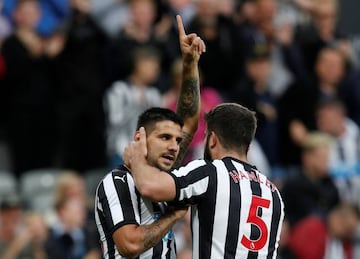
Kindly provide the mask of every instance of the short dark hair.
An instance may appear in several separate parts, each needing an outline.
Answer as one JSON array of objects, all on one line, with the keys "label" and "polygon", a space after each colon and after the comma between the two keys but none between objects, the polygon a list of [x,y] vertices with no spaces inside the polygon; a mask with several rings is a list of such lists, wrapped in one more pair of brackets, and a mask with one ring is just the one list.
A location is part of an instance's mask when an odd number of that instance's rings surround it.
[{"label": "short dark hair", "polygon": [[325,98],[321,100],[317,103],[316,110],[317,114],[321,109],[328,108],[332,108],[342,112],[345,114],[347,113],[347,110],[343,101],[336,97],[331,97],[329,98]]},{"label": "short dark hair", "polygon": [[161,54],[157,48],[150,46],[139,46],[141,47],[136,47],[130,52],[129,61],[128,59],[129,65],[129,71],[132,72],[134,71],[137,65],[140,61],[147,60],[153,60],[159,63],[161,62]]},{"label": "short dark hair", "polygon": [[217,106],[208,113],[205,114],[205,119],[207,123],[207,130],[209,134],[213,130],[217,135],[220,141],[224,148],[228,149],[232,149],[236,150],[241,153],[247,153],[249,146],[255,135],[257,124],[257,120],[254,112],[243,106],[235,103],[224,103]]},{"label": "short dark hair", "polygon": [[154,125],[156,123],[160,121],[170,120],[177,124],[181,127],[183,127],[184,123],[182,119],[178,114],[171,110],[166,108],[157,107],[153,107],[146,110],[139,116],[136,129],[139,130],[140,127],[144,127],[148,130],[146,131],[151,131],[151,129]]}]

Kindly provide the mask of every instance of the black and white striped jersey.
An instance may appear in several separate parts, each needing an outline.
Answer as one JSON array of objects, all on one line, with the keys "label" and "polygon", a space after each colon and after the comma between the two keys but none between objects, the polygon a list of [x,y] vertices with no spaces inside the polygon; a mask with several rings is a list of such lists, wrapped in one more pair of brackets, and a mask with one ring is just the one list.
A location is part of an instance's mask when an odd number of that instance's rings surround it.
[{"label": "black and white striped jersey", "polygon": [[182,204],[192,204],[192,217],[193,259],[224,258],[276,258],[278,243],[284,215],[284,207],[282,199],[278,190],[270,181],[253,166],[233,158],[228,157],[211,162],[203,160],[195,160],[185,166],[171,172],[176,184],[176,201]]},{"label": "black and white striped jersey", "polygon": [[[104,259],[113,259],[124,258],[119,254],[112,237],[113,233],[119,228],[127,224],[147,225],[152,223],[158,219],[166,210],[166,203],[155,203],[141,197],[139,193],[135,188],[134,182],[132,177],[128,170],[123,166],[108,173],[100,183],[96,191],[95,206],[95,218],[101,241]],[[176,258],[175,243],[174,233],[170,230],[157,245],[141,254],[138,258],[151,258],[155,259],[160,258],[165,258],[169,259]]]}]

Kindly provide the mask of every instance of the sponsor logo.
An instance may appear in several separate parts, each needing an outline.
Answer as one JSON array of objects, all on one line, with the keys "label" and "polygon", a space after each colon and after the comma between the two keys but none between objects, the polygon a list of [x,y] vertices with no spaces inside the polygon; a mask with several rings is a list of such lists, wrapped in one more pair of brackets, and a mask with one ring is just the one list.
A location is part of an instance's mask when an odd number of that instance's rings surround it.
[{"label": "sponsor logo", "polygon": [[114,179],[118,179],[122,181],[124,184],[126,180],[126,175],[121,176],[123,177],[119,176],[114,176]]}]

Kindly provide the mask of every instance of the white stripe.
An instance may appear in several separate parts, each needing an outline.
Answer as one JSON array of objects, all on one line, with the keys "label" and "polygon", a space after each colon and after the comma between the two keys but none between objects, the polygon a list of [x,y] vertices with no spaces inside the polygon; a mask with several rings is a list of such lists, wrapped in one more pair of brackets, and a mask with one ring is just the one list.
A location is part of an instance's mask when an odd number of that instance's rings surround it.
[{"label": "white stripe", "polygon": [[106,240],[104,231],[101,224],[97,210],[97,207],[100,205],[98,195],[96,191],[95,212],[95,219],[97,227],[100,237],[100,241],[102,242],[103,248],[103,255],[104,259],[105,259],[109,258],[108,251],[107,243]]},{"label": "white stripe", "polygon": [[193,232],[192,237],[192,241],[193,253],[192,251],[193,257],[191,258],[195,259],[199,259],[199,219],[198,211],[197,206],[192,206],[191,208],[192,224]]},{"label": "white stripe", "polygon": [[279,244],[280,236],[282,227],[285,214],[284,209],[284,204],[282,200],[282,198],[278,190],[275,191],[277,192],[280,200],[281,210],[281,215],[279,223],[278,230],[276,237],[275,249],[273,257],[273,259],[276,259],[277,255],[277,252]]},{"label": "white stripe", "polygon": [[213,224],[214,227],[212,237],[212,243],[211,258],[220,258],[224,256],[225,244],[226,237],[228,225],[229,210],[230,196],[230,184],[228,171],[224,164],[222,160],[216,160],[212,163],[216,166],[217,174],[217,180],[218,178],[217,186],[216,205],[215,209],[214,222],[218,223],[221,222],[221,224]]},{"label": "white stripe", "polygon": [[103,182],[104,184],[105,195],[106,195],[111,213],[112,221],[113,221],[113,225],[115,225],[120,222],[124,220],[119,198],[116,191],[113,179],[112,174],[108,174],[105,178]]},{"label": "white stripe", "polygon": [[178,177],[184,176],[186,175],[193,170],[206,164],[205,160],[202,160],[198,159],[200,160],[195,160],[190,162],[185,166],[183,166],[178,169],[176,169],[170,172],[172,173]]},{"label": "white stripe", "polygon": [[[260,184],[261,191],[262,195],[262,197],[268,200],[270,200],[270,204],[269,208],[266,208],[262,207],[262,214],[261,218],[265,223],[268,229],[268,232],[267,241],[264,247],[260,250],[258,254],[259,259],[262,258],[266,259],[267,257],[270,238],[271,226],[272,221],[273,209],[274,202],[272,198],[272,193],[271,189],[264,184]],[[266,183],[267,179],[265,176],[259,173],[258,175],[262,183]]]},{"label": "white stripe", "polygon": [[185,188],[180,189],[180,193],[179,198],[180,201],[185,199],[186,198],[190,198],[196,196],[198,196],[206,192],[208,188],[209,178],[210,177],[206,177],[206,178],[200,180],[194,183],[189,185]]},{"label": "white stripe", "polygon": [[134,181],[131,175],[132,174],[127,173],[126,177],[127,177],[128,186],[131,198],[133,209],[133,211],[135,215],[135,219],[140,225],[140,217],[138,207],[138,201],[136,193]]}]

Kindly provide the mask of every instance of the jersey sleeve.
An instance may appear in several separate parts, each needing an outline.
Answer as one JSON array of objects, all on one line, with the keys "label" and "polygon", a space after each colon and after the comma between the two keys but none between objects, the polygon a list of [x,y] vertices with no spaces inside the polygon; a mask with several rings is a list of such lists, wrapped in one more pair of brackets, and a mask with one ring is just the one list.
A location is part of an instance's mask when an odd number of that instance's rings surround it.
[{"label": "jersey sleeve", "polygon": [[205,196],[212,181],[212,168],[211,164],[207,164],[205,160],[196,160],[191,162],[185,166],[180,168],[176,170],[171,171],[170,174],[173,178],[175,182],[176,190],[176,196],[174,200],[174,204],[183,206],[190,205],[194,205],[198,203],[201,199],[201,198]]},{"label": "jersey sleeve", "polygon": [[138,208],[138,200],[133,180],[130,174],[125,171],[113,171],[107,175],[99,185],[97,195],[97,209],[100,216],[100,220],[103,228],[112,233],[122,226],[129,224],[134,224],[139,225],[140,220]]}]

